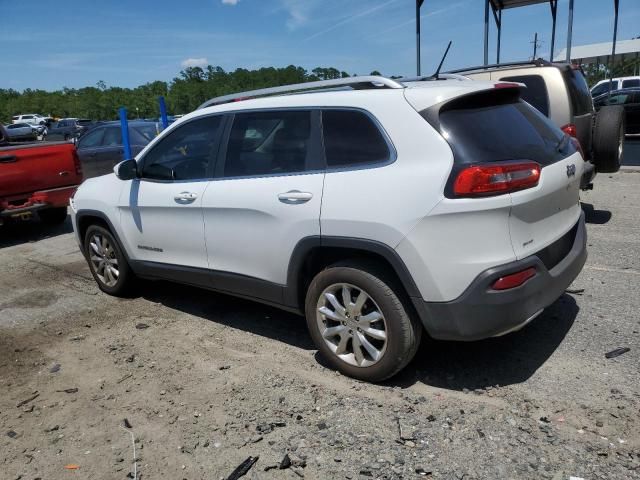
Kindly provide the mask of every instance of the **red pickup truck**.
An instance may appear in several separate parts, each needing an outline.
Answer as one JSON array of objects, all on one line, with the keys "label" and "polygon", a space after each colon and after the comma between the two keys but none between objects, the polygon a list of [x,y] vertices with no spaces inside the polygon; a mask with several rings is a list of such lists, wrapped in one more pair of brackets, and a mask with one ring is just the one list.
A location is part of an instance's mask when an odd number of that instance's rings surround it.
[{"label": "red pickup truck", "polygon": [[69,200],[83,179],[81,166],[74,144],[66,142],[42,142],[27,144],[10,143],[4,127],[0,123],[0,225],[10,218],[26,219],[31,218],[36,211],[42,222],[50,224],[62,223],[66,219]]}]

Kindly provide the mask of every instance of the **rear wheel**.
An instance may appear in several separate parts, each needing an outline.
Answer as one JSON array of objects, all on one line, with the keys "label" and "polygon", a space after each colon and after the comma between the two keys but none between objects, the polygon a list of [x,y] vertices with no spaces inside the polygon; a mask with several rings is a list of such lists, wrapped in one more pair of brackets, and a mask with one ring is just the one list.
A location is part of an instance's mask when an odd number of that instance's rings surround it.
[{"label": "rear wheel", "polygon": [[67,207],[56,207],[54,208],[50,208],[38,211],[38,215],[43,223],[50,225],[54,225],[62,223],[66,220],[67,216]]},{"label": "rear wheel", "polygon": [[134,276],[121,249],[110,231],[100,225],[92,225],[86,230],[84,248],[91,272],[100,289],[106,293],[116,296],[124,296],[131,290]]},{"label": "rear wheel", "polygon": [[593,141],[594,163],[598,172],[605,173],[614,173],[619,170],[623,159],[625,133],[624,110],[622,106],[603,106],[597,114]]},{"label": "rear wheel", "polygon": [[393,282],[383,272],[355,264],[336,264],[320,272],[313,280],[307,292],[305,307],[308,328],[317,348],[330,365],[344,374],[361,380],[377,382],[389,378],[406,366],[415,354],[419,345],[422,328],[420,324],[409,315],[398,295],[391,286]]}]

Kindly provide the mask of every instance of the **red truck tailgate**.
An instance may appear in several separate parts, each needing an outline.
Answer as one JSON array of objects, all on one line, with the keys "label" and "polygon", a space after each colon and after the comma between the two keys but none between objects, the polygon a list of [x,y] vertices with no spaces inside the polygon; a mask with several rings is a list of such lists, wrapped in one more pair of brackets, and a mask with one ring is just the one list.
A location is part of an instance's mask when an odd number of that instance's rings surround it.
[{"label": "red truck tailgate", "polygon": [[23,145],[12,145],[0,148],[0,197],[8,197],[21,194],[54,189],[67,186],[74,186],[82,183],[82,175],[78,158],[73,144],[64,142],[56,143],[38,143]]}]

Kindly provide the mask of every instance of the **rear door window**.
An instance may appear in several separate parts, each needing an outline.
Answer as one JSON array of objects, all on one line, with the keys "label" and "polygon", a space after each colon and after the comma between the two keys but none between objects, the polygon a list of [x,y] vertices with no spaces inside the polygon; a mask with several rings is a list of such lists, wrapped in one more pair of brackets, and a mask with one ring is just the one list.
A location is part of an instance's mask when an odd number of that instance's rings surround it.
[{"label": "rear door window", "polygon": [[640,87],[640,79],[627,79],[629,80],[624,80],[622,83],[622,88],[627,88]]},{"label": "rear door window", "polygon": [[593,112],[592,97],[585,79],[580,70],[576,70],[572,68],[563,68],[561,71],[567,87],[569,94],[572,107],[572,112],[574,116],[580,116]]},{"label": "rear door window", "polygon": [[390,158],[390,149],[380,130],[371,118],[362,111],[352,110],[337,110],[323,110],[322,115],[323,134],[327,167],[331,168],[350,167],[387,162]]},{"label": "rear door window", "polygon": [[297,173],[311,170],[317,167],[312,146],[312,131],[311,112],[306,110],[284,111],[277,110],[235,114],[230,134],[222,177],[233,177],[259,176]]},{"label": "rear door window", "polygon": [[[576,151],[574,145],[550,120],[533,107],[519,100],[517,93],[506,90],[498,90],[492,92],[463,97],[447,103],[439,111],[439,130],[452,147],[456,164],[465,164],[494,162],[512,160],[533,160],[544,166],[565,158]],[[432,118],[428,109],[421,114],[427,119]]]},{"label": "rear door window", "polygon": [[521,91],[521,98],[533,106],[546,116],[549,116],[549,98],[547,88],[543,77],[539,75],[524,75],[520,76],[513,76],[501,78],[501,80],[526,84],[526,88]]}]

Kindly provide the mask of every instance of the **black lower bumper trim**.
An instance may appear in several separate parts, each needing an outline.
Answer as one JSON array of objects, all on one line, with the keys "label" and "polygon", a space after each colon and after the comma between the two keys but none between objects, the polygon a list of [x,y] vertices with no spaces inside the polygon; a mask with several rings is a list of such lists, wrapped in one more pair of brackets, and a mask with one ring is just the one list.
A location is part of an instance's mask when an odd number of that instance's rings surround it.
[{"label": "black lower bumper trim", "polygon": [[[420,298],[412,299],[427,331],[434,339],[472,341],[499,335],[516,329],[559,298],[581,271],[587,259],[585,218],[583,212],[580,217],[573,245],[567,255],[549,271],[537,255],[486,270],[477,277],[461,296],[451,302],[426,302]],[[500,291],[493,290],[491,286],[498,278],[523,270],[530,267],[536,268],[536,275],[521,286],[512,289]]]}]

